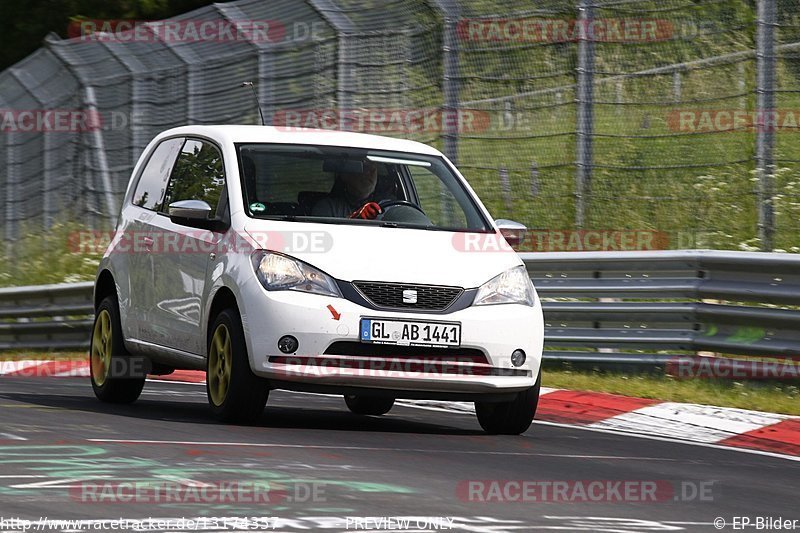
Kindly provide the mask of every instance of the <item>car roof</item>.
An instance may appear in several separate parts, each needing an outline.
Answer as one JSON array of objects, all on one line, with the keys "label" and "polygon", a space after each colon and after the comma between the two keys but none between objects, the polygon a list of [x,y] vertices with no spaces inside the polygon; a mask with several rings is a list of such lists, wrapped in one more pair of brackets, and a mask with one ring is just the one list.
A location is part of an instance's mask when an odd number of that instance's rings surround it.
[{"label": "car roof", "polygon": [[374,149],[441,156],[440,152],[434,148],[416,141],[359,133],[330,130],[306,129],[302,128],[247,125],[190,125],[175,128],[162,132],[158,138],[180,135],[197,135],[210,138],[222,143],[262,143],[301,144]]}]

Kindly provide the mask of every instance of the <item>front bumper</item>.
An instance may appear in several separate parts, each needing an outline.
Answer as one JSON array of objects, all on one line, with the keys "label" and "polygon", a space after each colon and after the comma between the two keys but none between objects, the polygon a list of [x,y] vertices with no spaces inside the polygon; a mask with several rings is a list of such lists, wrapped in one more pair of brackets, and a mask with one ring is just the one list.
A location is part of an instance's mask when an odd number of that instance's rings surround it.
[{"label": "front bumper", "polygon": [[[426,397],[454,395],[485,395],[520,392],[534,385],[540,369],[543,339],[543,317],[538,299],[534,307],[513,304],[471,307],[445,314],[376,311],[343,299],[290,291],[267,291],[254,279],[242,296],[242,316],[252,371],[257,375],[272,380],[276,388],[321,389],[328,391],[345,391],[351,388],[398,392],[398,396],[411,397],[424,392]],[[417,348],[418,356],[404,349],[402,357],[387,356],[385,345],[381,351],[383,355],[327,353],[334,343],[359,343],[360,318],[365,316],[374,318],[461,322],[461,349],[451,348],[446,351],[454,355],[453,360],[441,360],[442,350],[429,350],[437,356],[427,357],[426,348]],[[299,340],[299,348],[295,354],[283,354],[277,349],[278,339],[290,334]],[[512,366],[510,358],[515,349],[523,349],[528,357],[521,367]],[[482,362],[460,357],[460,353],[482,353]]]}]

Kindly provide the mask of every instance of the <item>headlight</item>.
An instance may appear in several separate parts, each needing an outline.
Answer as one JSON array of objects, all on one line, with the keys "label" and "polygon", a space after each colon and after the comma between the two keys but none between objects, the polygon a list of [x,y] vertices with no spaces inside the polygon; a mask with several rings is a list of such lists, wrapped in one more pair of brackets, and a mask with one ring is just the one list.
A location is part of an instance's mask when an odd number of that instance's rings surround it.
[{"label": "headlight", "polygon": [[520,265],[509,270],[493,278],[481,286],[478,290],[473,305],[483,305],[516,303],[530,306],[534,305],[536,297],[534,287],[524,266]]},{"label": "headlight", "polygon": [[266,251],[259,251],[253,254],[253,266],[260,282],[268,290],[292,290],[336,297],[341,297],[340,292],[333,278],[321,271],[307,264],[293,258],[284,255]]}]

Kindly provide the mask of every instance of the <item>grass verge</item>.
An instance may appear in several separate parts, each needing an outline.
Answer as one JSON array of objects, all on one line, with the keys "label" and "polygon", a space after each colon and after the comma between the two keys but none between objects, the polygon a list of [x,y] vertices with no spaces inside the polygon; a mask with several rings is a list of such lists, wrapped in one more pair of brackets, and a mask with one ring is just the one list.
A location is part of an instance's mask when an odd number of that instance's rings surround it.
[{"label": "grass verge", "polygon": [[91,235],[79,223],[56,223],[46,231],[29,228],[18,241],[6,244],[5,250],[0,246],[0,288],[4,287],[93,281],[102,255],[102,250],[97,246],[82,245],[80,238],[84,235]]},{"label": "grass verge", "polygon": [[794,415],[800,415],[800,383],[796,382],[712,380],[708,379],[683,380],[664,375],[653,375],[649,374],[633,375],[545,368],[543,372],[542,384],[547,387],[602,392],[667,401],[693,403],[746,409]]}]

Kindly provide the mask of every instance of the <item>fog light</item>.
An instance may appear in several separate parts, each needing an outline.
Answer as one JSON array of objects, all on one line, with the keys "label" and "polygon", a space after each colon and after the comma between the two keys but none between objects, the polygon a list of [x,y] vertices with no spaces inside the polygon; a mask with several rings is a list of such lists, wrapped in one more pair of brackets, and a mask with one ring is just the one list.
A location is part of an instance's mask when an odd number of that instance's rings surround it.
[{"label": "fog light", "polygon": [[[287,335],[280,338],[278,342],[278,347],[280,351],[287,354],[296,352],[298,348],[299,344],[298,340],[294,336]],[[523,358],[524,361],[524,355]]]},{"label": "fog light", "polygon": [[522,366],[526,360],[526,353],[522,350],[518,349],[513,352],[511,356],[511,360],[512,364],[516,367]]}]

